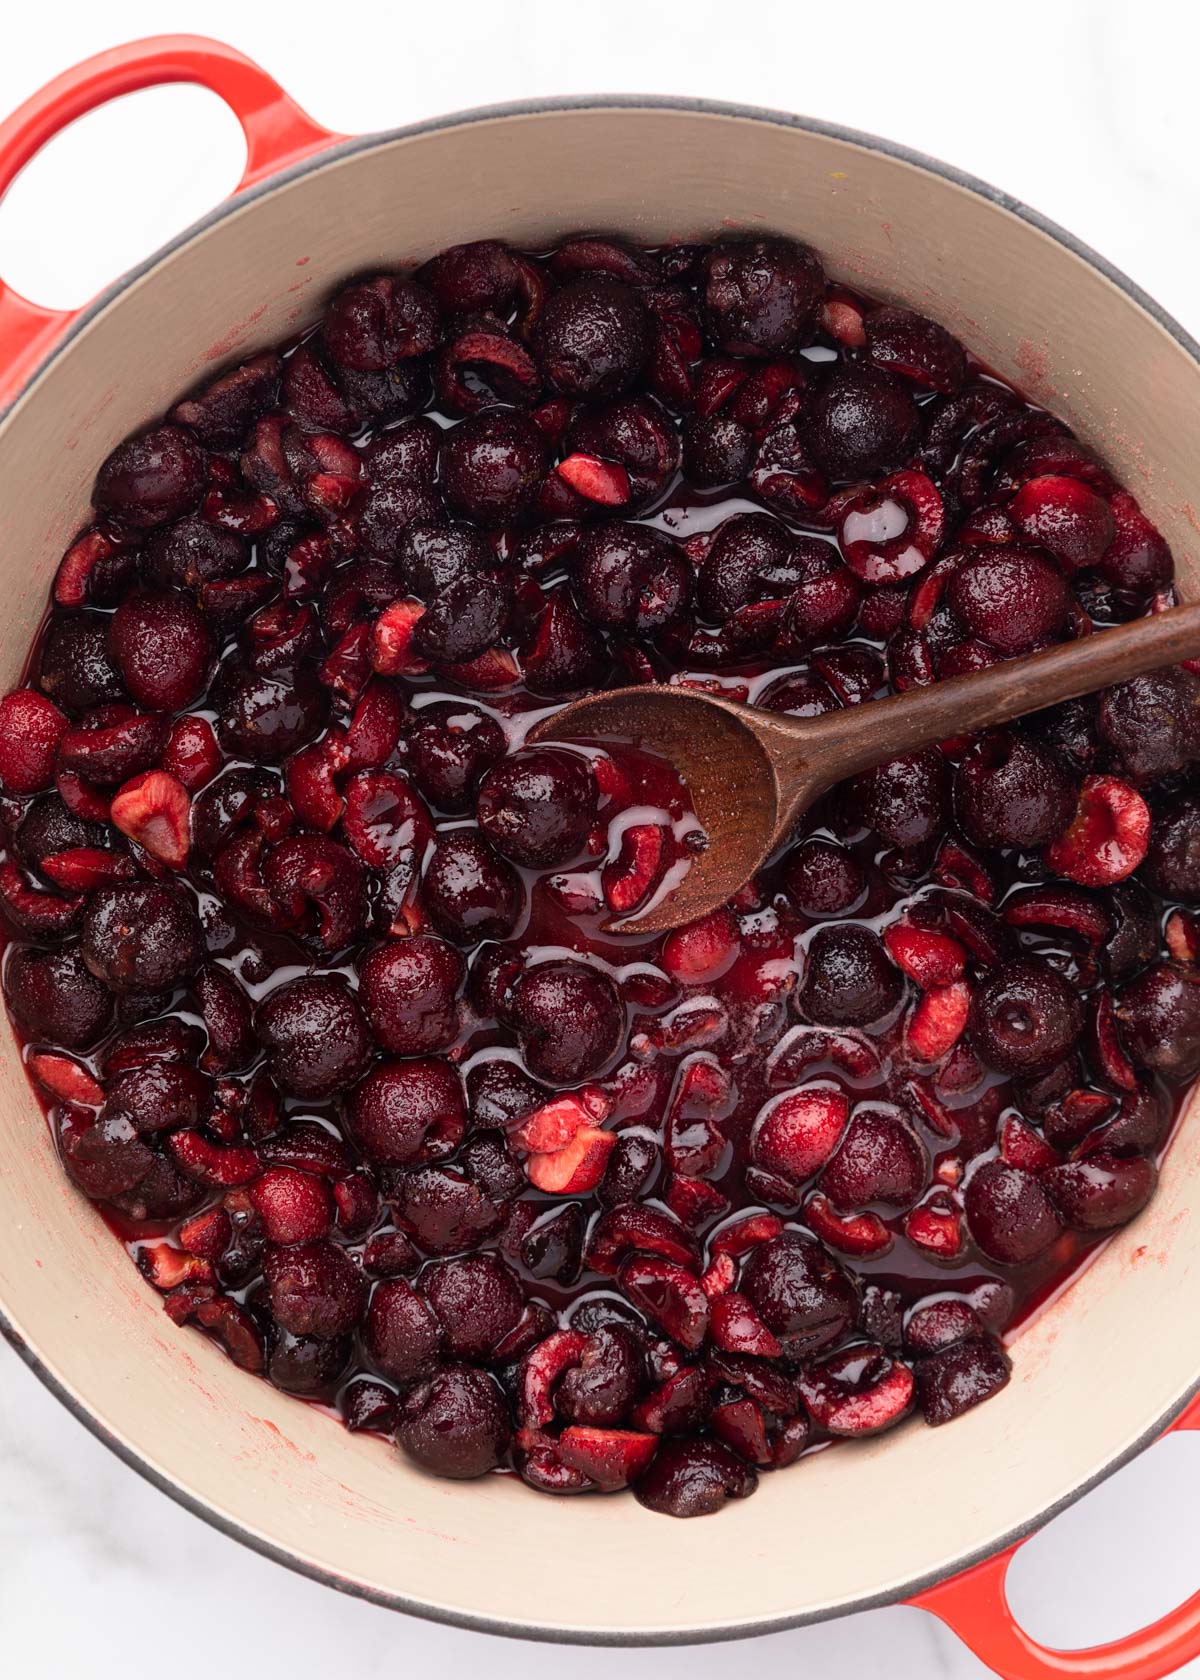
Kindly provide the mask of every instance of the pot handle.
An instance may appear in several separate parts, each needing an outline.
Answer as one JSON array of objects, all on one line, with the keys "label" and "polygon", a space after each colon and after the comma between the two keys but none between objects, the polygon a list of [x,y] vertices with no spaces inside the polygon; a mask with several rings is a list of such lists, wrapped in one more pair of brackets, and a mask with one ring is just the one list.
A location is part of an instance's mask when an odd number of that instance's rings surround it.
[{"label": "pot handle", "polygon": [[[235,49],[215,40],[193,35],[164,35],[131,42],[91,57],[52,80],[0,124],[0,198],[20,171],[52,137],[79,117],[113,99],[147,87],[178,82],[198,83],[216,93],[231,108],[243,131],[247,149],[246,168],[235,192],[240,192],[280,170],[326,148],[343,138],[314,122],[263,69]],[[50,309],[29,301],[0,280],[0,402],[9,401],[38,362],[51,350],[82,311]]]},{"label": "pot handle", "polygon": [[[1023,1541],[913,1598],[907,1602],[940,1618],[988,1667],[1005,1680],[1161,1680],[1200,1654],[1200,1591],[1147,1628],[1107,1644],[1074,1650],[1049,1649],[1031,1638],[1018,1624],[1008,1603],[1005,1586],[1009,1565]],[[1200,1429],[1200,1396],[1196,1396],[1167,1431]]]}]

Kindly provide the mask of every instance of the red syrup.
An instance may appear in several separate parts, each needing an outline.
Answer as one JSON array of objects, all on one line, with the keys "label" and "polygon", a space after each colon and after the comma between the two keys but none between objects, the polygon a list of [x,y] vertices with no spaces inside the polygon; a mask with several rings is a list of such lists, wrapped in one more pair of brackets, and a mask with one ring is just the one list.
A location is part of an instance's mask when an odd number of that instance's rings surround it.
[{"label": "red syrup", "polygon": [[781,854],[721,912],[665,937],[620,934],[610,924],[657,901],[705,841],[672,766],[625,743],[523,746],[527,725],[573,694],[632,681],[683,682],[806,716],[962,671],[1167,603],[1171,557],[1130,498],[1061,425],[991,378],[936,324],[823,284],[815,257],[786,242],[648,253],[582,239],[538,258],[487,245],[443,254],[418,279],[352,282],[333,299],[321,332],[231,372],[101,469],[96,520],[63,561],[53,611],[3,719],[5,993],[68,1173],[99,1206],[177,1320],[215,1337],[238,1362],[451,1476],[508,1468],[549,1493],[636,1488],[651,1509],[698,1515],[828,1441],[879,1432],[916,1407],[940,1424],[1004,1386],[1008,1339],[1150,1195],[1168,1130],[1200,1058],[1190,855],[1193,677],[1181,671],[872,773],[822,799]]}]

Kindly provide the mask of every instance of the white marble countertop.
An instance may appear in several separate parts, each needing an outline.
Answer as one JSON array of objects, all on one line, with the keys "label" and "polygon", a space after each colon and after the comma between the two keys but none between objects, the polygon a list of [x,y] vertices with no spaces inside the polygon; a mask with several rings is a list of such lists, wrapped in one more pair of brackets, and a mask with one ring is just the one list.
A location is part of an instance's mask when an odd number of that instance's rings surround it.
[{"label": "white marble countertop", "polygon": [[[0,69],[0,113],[79,57],[137,35],[187,29],[223,37],[260,59],[319,120],[351,134],[481,102],[599,90],[689,93],[796,110],[883,134],[953,162],[1012,192],[1089,241],[1200,334],[1197,60],[1200,56],[1200,15],[1169,0],[1011,0],[1003,7],[965,7],[960,0],[865,0],[834,6],[767,0],[749,8],[708,0],[461,0],[453,7],[357,0],[334,9],[303,0],[247,6],[243,0],[59,0],[53,11],[23,7],[7,20]],[[565,1658],[579,1677],[719,1676],[752,1661],[763,1680],[801,1672],[973,1677],[986,1672],[938,1623],[914,1609],[886,1609],[732,1648],[615,1652],[526,1645],[424,1624],[337,1595],[237,1547],[152,1489],[95,1442],[0,1343],[0,1674],[18,1680],[120,1680],[141,1669],[275,1675],[307,1680],[334,1673],[421,1672],[557,1675]],[[79,302],[219,198],[239,173],[240,136],[212,96],[188,88],[143,95],[98,115],[28,170],[0,211],[0,274],[30,295],[56,305]],[[1187,1596],[1200,1580],[1200,1542],[1193,1514],[1200,1491],[1200,1437],[1163,1443],[1056,1522],[1020,1556],[1010,1586],[1030,1632],[1049,1642],[1082,1645],[1128,1632]],[[136,204],[114,189],[107,171],[151,135],[154,143],[115,179],[139,184]]]}]

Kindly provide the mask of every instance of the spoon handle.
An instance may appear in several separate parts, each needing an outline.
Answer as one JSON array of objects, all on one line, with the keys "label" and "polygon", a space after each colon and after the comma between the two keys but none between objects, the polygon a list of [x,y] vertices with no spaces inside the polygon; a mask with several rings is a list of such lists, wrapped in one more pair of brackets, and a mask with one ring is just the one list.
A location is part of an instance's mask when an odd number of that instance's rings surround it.
[{"label": "spoon handle", "polygon": [[818,752],[829,760],[829,784],[893,758],[955,736],[970,734],[1186,659],[1200,657],[1200,605],[1179,607],[972,673],[836,712],[803,723],[806,756]]}]

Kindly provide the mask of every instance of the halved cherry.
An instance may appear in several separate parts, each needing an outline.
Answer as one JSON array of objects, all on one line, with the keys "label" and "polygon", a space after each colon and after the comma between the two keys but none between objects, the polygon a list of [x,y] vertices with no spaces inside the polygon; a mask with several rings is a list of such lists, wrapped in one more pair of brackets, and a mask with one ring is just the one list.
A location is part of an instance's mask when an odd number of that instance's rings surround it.
[{"label": "halved cherry", "polygon": [[728,908],[719,908],[698,921],[672,931],[664,942],[660,962],[665,971],[682,985],[694,985],[710,983],[721,975],[737,955],[740,943],[740,932],[736,918]]},{"label": "halved cherry", "polygon": [[1178,962],[1194,965],[1200,960],[1200,919],[1193,912],[1177,909],[1171,912],[1167,919],[1164,937],[1170,955]]},{"label": "halved cherry", "polygon": [[93,526],[84,532],[64,554],[56,573],[53,592],[55,605],[66,608],[80,608],[88,602],[92,574],[100,564],[117,552],[118,545],[114,539]]},{"label": "halved cherry", "polygon": [[630,501],[632,492],[629,474],[624,466],[584,452],[576,452],[566,457],[555,469],[559,477],[574,491],[588,501],[604,506],[624,506]]},{"label": "halved cherry", "polygon": [[848,566],[865,584],[876,585],[899,582],[920,572],[942,542],[945,519],[941,495],[933,481],[919,470],[905,470],[891,475],[878,486],[858,492],[845,509],[838,526],[838,543]]},{"label": "halved cherry", "polygon": [[933,1063],[949,1053],[965,1030],[971,1002],[971,988],[968,982],[961,980],[932,988],[920,998],[912,1012],[907,1026],[906,1041],[910,1053],[920,1062]]},{"label": "halved cherry", "polygon": [[1035,1173],[1060,1164],[1060,1156],[1025,1120],[1015,1113],[1009,1113],[1001,1121],[998,1138],[1001,1158],[1010,1164]]},{"label": "halved cherry", "polygon": [[605,865],[601,875],[602,890],[610,907],[617,915],[628,915],[644,902],[661,878],[667,862],[669,832],[662,824],[638,824],[627,827],[622,834],[617,858]]},{"label": "halved cherry", "polygon": [[737,1268],[733,1257],[727,1253],[718,1253],[700,1277],[701,1286],[711,1301],[727,1293],[732,1289],[737,1277]]},{"label": "halved cherry", "polygon": [[522,681],[522,671],[515,654],[508,648],[492,646],[472,660],[464,663],[445,665],[439,668],[445,676],[464,687],[490,693],[499,693],[512,688]]},{"label": "halved cherry", "polygon": [[957,1209],[945,1195],[936,1195],[912,1209],[905,1218],[905,1236],[910,1243],[935,1259],[951,1260],[958,1256],[964,1246],[961,1220]]},{"label": "halved cherry", "polygon": [[996,884],[989,870],[979,857],[959,841],[948,837],[940,844],[933,868],[933,876],[942,886],[963,889],[985,904],[993,904],[997,894]]},{"label": "halved cherry", "polygon": [[222,1205],[207,1209],[185,1221],[179,1229],[179,1241],[187,1252],[215,1264],[225,1253],[233,1239],[234,1227],[229,1214]]},{"label": "halved cherry", "polygon": [[640,1204],[623,1204],[602,1215],[593,1231],[585,1256],[587,1265],[594,1271],[611,1276],[617,1273],[624,1258],[632,1253],[655,1254],[688,1268],[698,1267],[699,1255],[695,1240],[680,1222],[665,1212]]},{"label": "halved cherry", "polygon": [[629,1485],[645,1471],[659,1446],[659,1437],[652,1433],[622,1429],[569,1425],[558,1438],[557,1449],[560,1457],[567,1466],[587,1476],[603,1489],[614,1490]]},{"label": "halved cherry", "polygon": [[778,1042],[767,1057],[768,1085],[774,1090],[799,1084],[825,1063],[852,1083],[873,1084],[882,1079],[883,1069],[879,1051],[866,1036],[852,1029],[837,1030],[805,1025],[792,1027]]},{"label": "halved cherry", "polygon": [[213,1269],[209,1261],[163,1242],[143,1245],[138,1251],[137,1262],[140,1270],[155,1287],[165,1292],[187,1282],[206,1283],[214,1281]]},{"label": "halved cherry", "polygon": [[344,802],[334,779],[350,765],[350,752],[345,732],[336,728],[328,731],[322,739],[303,748],[289,759],[285,766],[285,779],[289,798],[301,822],[321,833],[329,833],[336,825],[344,810]]},{"label": "halved cherry", "polygon": [[609,1156],[617,1140],[617,1134],[588,1125],[580,1128],[570,1143],[556,1151],[531,1155],[526,1162],[526,1172],[530,1182],[537,1188],[549,1194],[581,1194],[596,1188],[603,1176]]},{"label": "halved cherry", "polygon": [[754,1248],[777,1238],[784,1229],[783,1222],[777,1215],[767,1212],[758,1212],[739,1216],[713,1234],[709,1243],[710,1254],[714,1259],[725,1255],[737,1259]]},{"label": "halved cherry", "polygon": [[1003,907],[1004,918],[1010,925],[1021,928],[1052,928],[1078,935],[1094,950],[1110,936],[1112,925],[1111,918],[1100,903],[1081,892],[1046,885],[1020,891],[1007,900]]},{"label": "halved cherry", "polygon": [[957,941],[944,934],[903,922],[895,922],[885,928],[883,933],[884,943],[893,961],[923,989],[948,984],[959,979],[964,971],[966,952]]},{"label": "halved cherry", "polygon": [[1137,1074],[1120,1040],[1117,1015],[1111,994],[1102,989],[1094,997],[1089,1010],[1088,1029],[1092,1055],[1104,1079],[1121,1090],[1133,1092],[1138,1088]]},{"label": "halved cherry", "polygon": [[177,778],[189,793],[198,792],[214,778],[222,764],[222,753],[211,723],[201,716],[184,715],[172,723],[158,767]]},{"label": "halved cherry", "polygon": [[249,1183],[259,1175],[263,1168],[254,1149],[237,1146],[215,1145],[195,1130],[181,1130],[171,1134],[168,1139],[168,1146],[177,1163],[188,1176],[215,1187],[231,1187]]},{"label": "halved cherry", "polygon": [[1115,526],[1107,501],[1077,478],[1050,474],[1027,480],[1018,490],[1006,511],[1024,540],[1048,551],[1069,570],[1094,567],[1103,557],[1114,536]]},{"label": "halved cherry", "polygon": [[377,767],[388,759],[399,741],[405,715],[405,704],[395,685],[373,680],[367,686],[358,699],[346,730],[345,741],[348,757],[348,767],[354,770]]},{"label": "halved cherry", "polygon": [[740,1293],[729,1291],[710,1298],[710,1333],[715,1346],[727,1352],[771,1359],[780,1357],[783,1350],[777,1339],[764,1323],[748,1298]]},{"label": "halved cherry", "polygon": [[803,1372],[799,1379],[800,1393],[814,1421],[832,1436],[861,1437],[875,1434],[899,1422],[911,1409],[915,1386],[912,1368],[871,1343],[844,1349]]},{"label": "halved cherry", "polygon": [[70,892],[88,893],[100,887],[131,879],[136,875],[136,868],[131,859],[123,853],[90,847],[79,847],[52,854],[40,861],[39,867],[56,885]]},{"label": "halved cherry", "polygon": [[730,1205],[728,1197],[705,1179],[689,1177],[678,1171],[672,1177],[665,1200],[672,1213],[691,1229],[697,1229],[728,1212]]},{"label": "halved cherry", "polygon": [[663,1329],[679,1345],[691,1351],[697,1350],[704,1342],[709,1322],[709,1302],[696,1277],[679,1265],[654,1256],[634,1255],[624,1262],[618,1274],[619,1285],[629,1300]]},{"label": "halved cherry", "polygon": [[796,1184],[802,1183],[814,1174],[832,1155],[845,1126],[849,1111],[849,1100],[840,1089],[827,1085],[814,1084],[785,1093],[771,1100],[760,1110],[751,1130],[749,1148],[755,1164]]},{"label": "halved cherry", "polygon": [[589,1126],[598,1118],[584,1101],[581,1093],[566,1092],[553,1098],[524,1116],[511,1136],[521,1147],[533,1154],[552,1153],[562,1149],[571,1143],[582,1127]]},{"label": "halved cherry", "polygon": [[864,1256],[883,1253],[892,1243],[891,1234],[878,1215],[872,1212],[859,1212],[847,1215],[838,1213],[824,1194],[818,1191],[813,1193],[804,1204],[804,1220],[826,1245],[846,1254]]},{"label": "halved cherry", "polygon": [[692,1366],[684,1366],[674,1372],[631,1410],[630,1421],[638,1428],[658,1435],[683,1433],[695,1428],[703,1422],[707,1412],[707,1385],[704,1373]]},{"label": "halved cherry", "polygon": [[771,1445],[768,1439],[763,1411],[756,1401],[747,1396],[721,1403],[713,1408],[709,1421],[712,1432],[743,1459],[751,1463],[762,1465],[774,1462]]},{"label": "halved cherry", "polygon": [[1151,818],[1144,798],[1126,782],[1109,775],[1090,775],[1082,782],[1075,814],[1065,830],[1044,851],[1045,862],[1057,873],[1086,886],[1107,886],[1128,878],[1144,859],[1149,846]]},{"label": "halved cherry", "polygon": [[0,862],[0,902],[17,932],[27,937],[55,938],[65,935],[77,925],[85,907],[85,899],[80,894],[64,897],[39,890],[30,884],[21,868],[12,858]]},{"label": "halved cherry", "polygon": [[104,1101],[104,1091],[84,1065],[65,1054],[49,1052],[35,1052],[30,1055],[28,1065],[33,1076],[44,1088],[63,1101],[90,1107],[100,1107]]},{"label": "halved cherry", "polygon": [[134,777],[122,786],[112,800],[111,821],[152,857],[172,869],[181,870],[186,866],[190,845],[190,802],[187,791],[175,777],[163,771],[153,770]]},{"label": "halved cherry", "polygon": [[587,1349],[589,1338],[581,1332],[561,1328],[553,1332],[523,1357],[517,1375],[517,1401],[520,1420],[524,1427],[544,1428],[554,1420],[553,1390],[567,1370],[580,1364]]},{"label": "halved cherry", "polygon": [[414,599],[401,599],[388,606],[376,621],[370,635],[370,659],[375,671],[389,675],[417,675],[429,670],[429,664],[412,648],[412,639],[418,620],[424,615],[425,607]]}]

